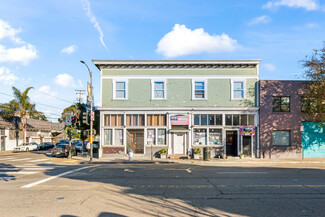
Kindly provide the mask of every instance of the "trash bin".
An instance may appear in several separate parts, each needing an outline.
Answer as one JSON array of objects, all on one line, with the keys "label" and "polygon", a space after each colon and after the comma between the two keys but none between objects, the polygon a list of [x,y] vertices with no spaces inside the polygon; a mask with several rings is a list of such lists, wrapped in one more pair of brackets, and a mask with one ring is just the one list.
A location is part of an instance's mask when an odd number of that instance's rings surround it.
[{"label": "trash bin", "polygon": [[204,161],[208,161],[210,158],[210,148],[206,147],[204,147],[203,150],[203,159]]}]

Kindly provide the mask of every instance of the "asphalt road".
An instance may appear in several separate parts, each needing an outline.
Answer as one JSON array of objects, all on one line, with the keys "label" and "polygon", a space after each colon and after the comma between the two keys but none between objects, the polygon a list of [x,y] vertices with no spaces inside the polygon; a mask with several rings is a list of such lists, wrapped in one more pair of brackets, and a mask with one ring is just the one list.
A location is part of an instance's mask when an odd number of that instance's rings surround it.
[{"label": "asphalt road", "polygon": [[218,166],[166,163],[129,163],[125,164],[110,162],[104,163],[82,164],[82,162],[51,158],[44,152],[33,153],[0,154],[0,216],[94,216],[98,217],[107,216],[260,216],[325,216],[325,166],[317,165],[306,168],[286,168],[285,165],[263,167],[246,165]]}]

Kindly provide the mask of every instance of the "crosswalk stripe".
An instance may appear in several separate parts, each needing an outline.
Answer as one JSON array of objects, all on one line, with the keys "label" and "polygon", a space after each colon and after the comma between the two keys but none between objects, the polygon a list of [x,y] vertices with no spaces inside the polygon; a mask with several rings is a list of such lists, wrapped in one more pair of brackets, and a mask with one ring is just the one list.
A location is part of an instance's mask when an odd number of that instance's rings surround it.
[{"label": "crosswalk stripe", "polygon": [[37,160],[32,160],[28,162],[35,162],[48,161],[48,159],[39,159]]},{"label": "crosswalk stripe", "polygon": [[11,175],[22,174],[35,174],[39,172],[29,172],[21,171],[17,171],[15,172],[0,172],[0,174],[4,174],[8,175],[13,174]]},{"label": "crosswalk stripe", "polygon": [[0,171],[13,171],[18,170],[16,171],[20,170],[18,171],[23,170],[46,170],[55,169],[52,167],[34,167],[28,168],[24,167],[26,168],[0,168]]},{"label": "crosswalk stripe", "polygon": [[[18,167],[21,168],[30,167],[36,168],[40,168],[43,166],[31,165],[27,164],[29,165],[18,165],[14,167]],[[59,168],[63,168],[67,166],[62,165],[45,165],[48,167]]]},{"label": "crosswalk stripe", "polygon": [[10,162],[19,161],[23,161],[33,159],[31,158],[23,158],[19,159],[9,160]]}]

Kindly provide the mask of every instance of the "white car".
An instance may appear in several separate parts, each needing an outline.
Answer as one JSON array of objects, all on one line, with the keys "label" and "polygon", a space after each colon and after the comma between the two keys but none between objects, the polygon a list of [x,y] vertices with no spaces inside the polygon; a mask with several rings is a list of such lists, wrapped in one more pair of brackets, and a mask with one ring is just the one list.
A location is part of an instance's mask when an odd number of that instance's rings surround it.
[{"label": "white car", "polygon": [[38,144],[34,142],[29,142],[31,143],[23,143],[16,147],[14,147],[13,151],[16,152],[23,151],[27,151],[25,152],[32,151],[40,149],[39,148]]}]

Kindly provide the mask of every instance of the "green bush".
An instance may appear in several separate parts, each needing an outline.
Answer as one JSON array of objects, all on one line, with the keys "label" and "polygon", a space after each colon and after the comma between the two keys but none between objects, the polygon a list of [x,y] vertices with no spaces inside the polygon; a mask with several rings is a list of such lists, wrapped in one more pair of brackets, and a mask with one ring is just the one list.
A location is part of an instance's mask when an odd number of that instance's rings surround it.
[{"label": "green bush", "polygon": [[162,149],[157,153],[162,154],[167,154],[167,150],[166,149]]},{"label": "green bush", "polygon": [[196,154],[201,154],[201,149],[199,148],[193,148],[193,153]]}]

